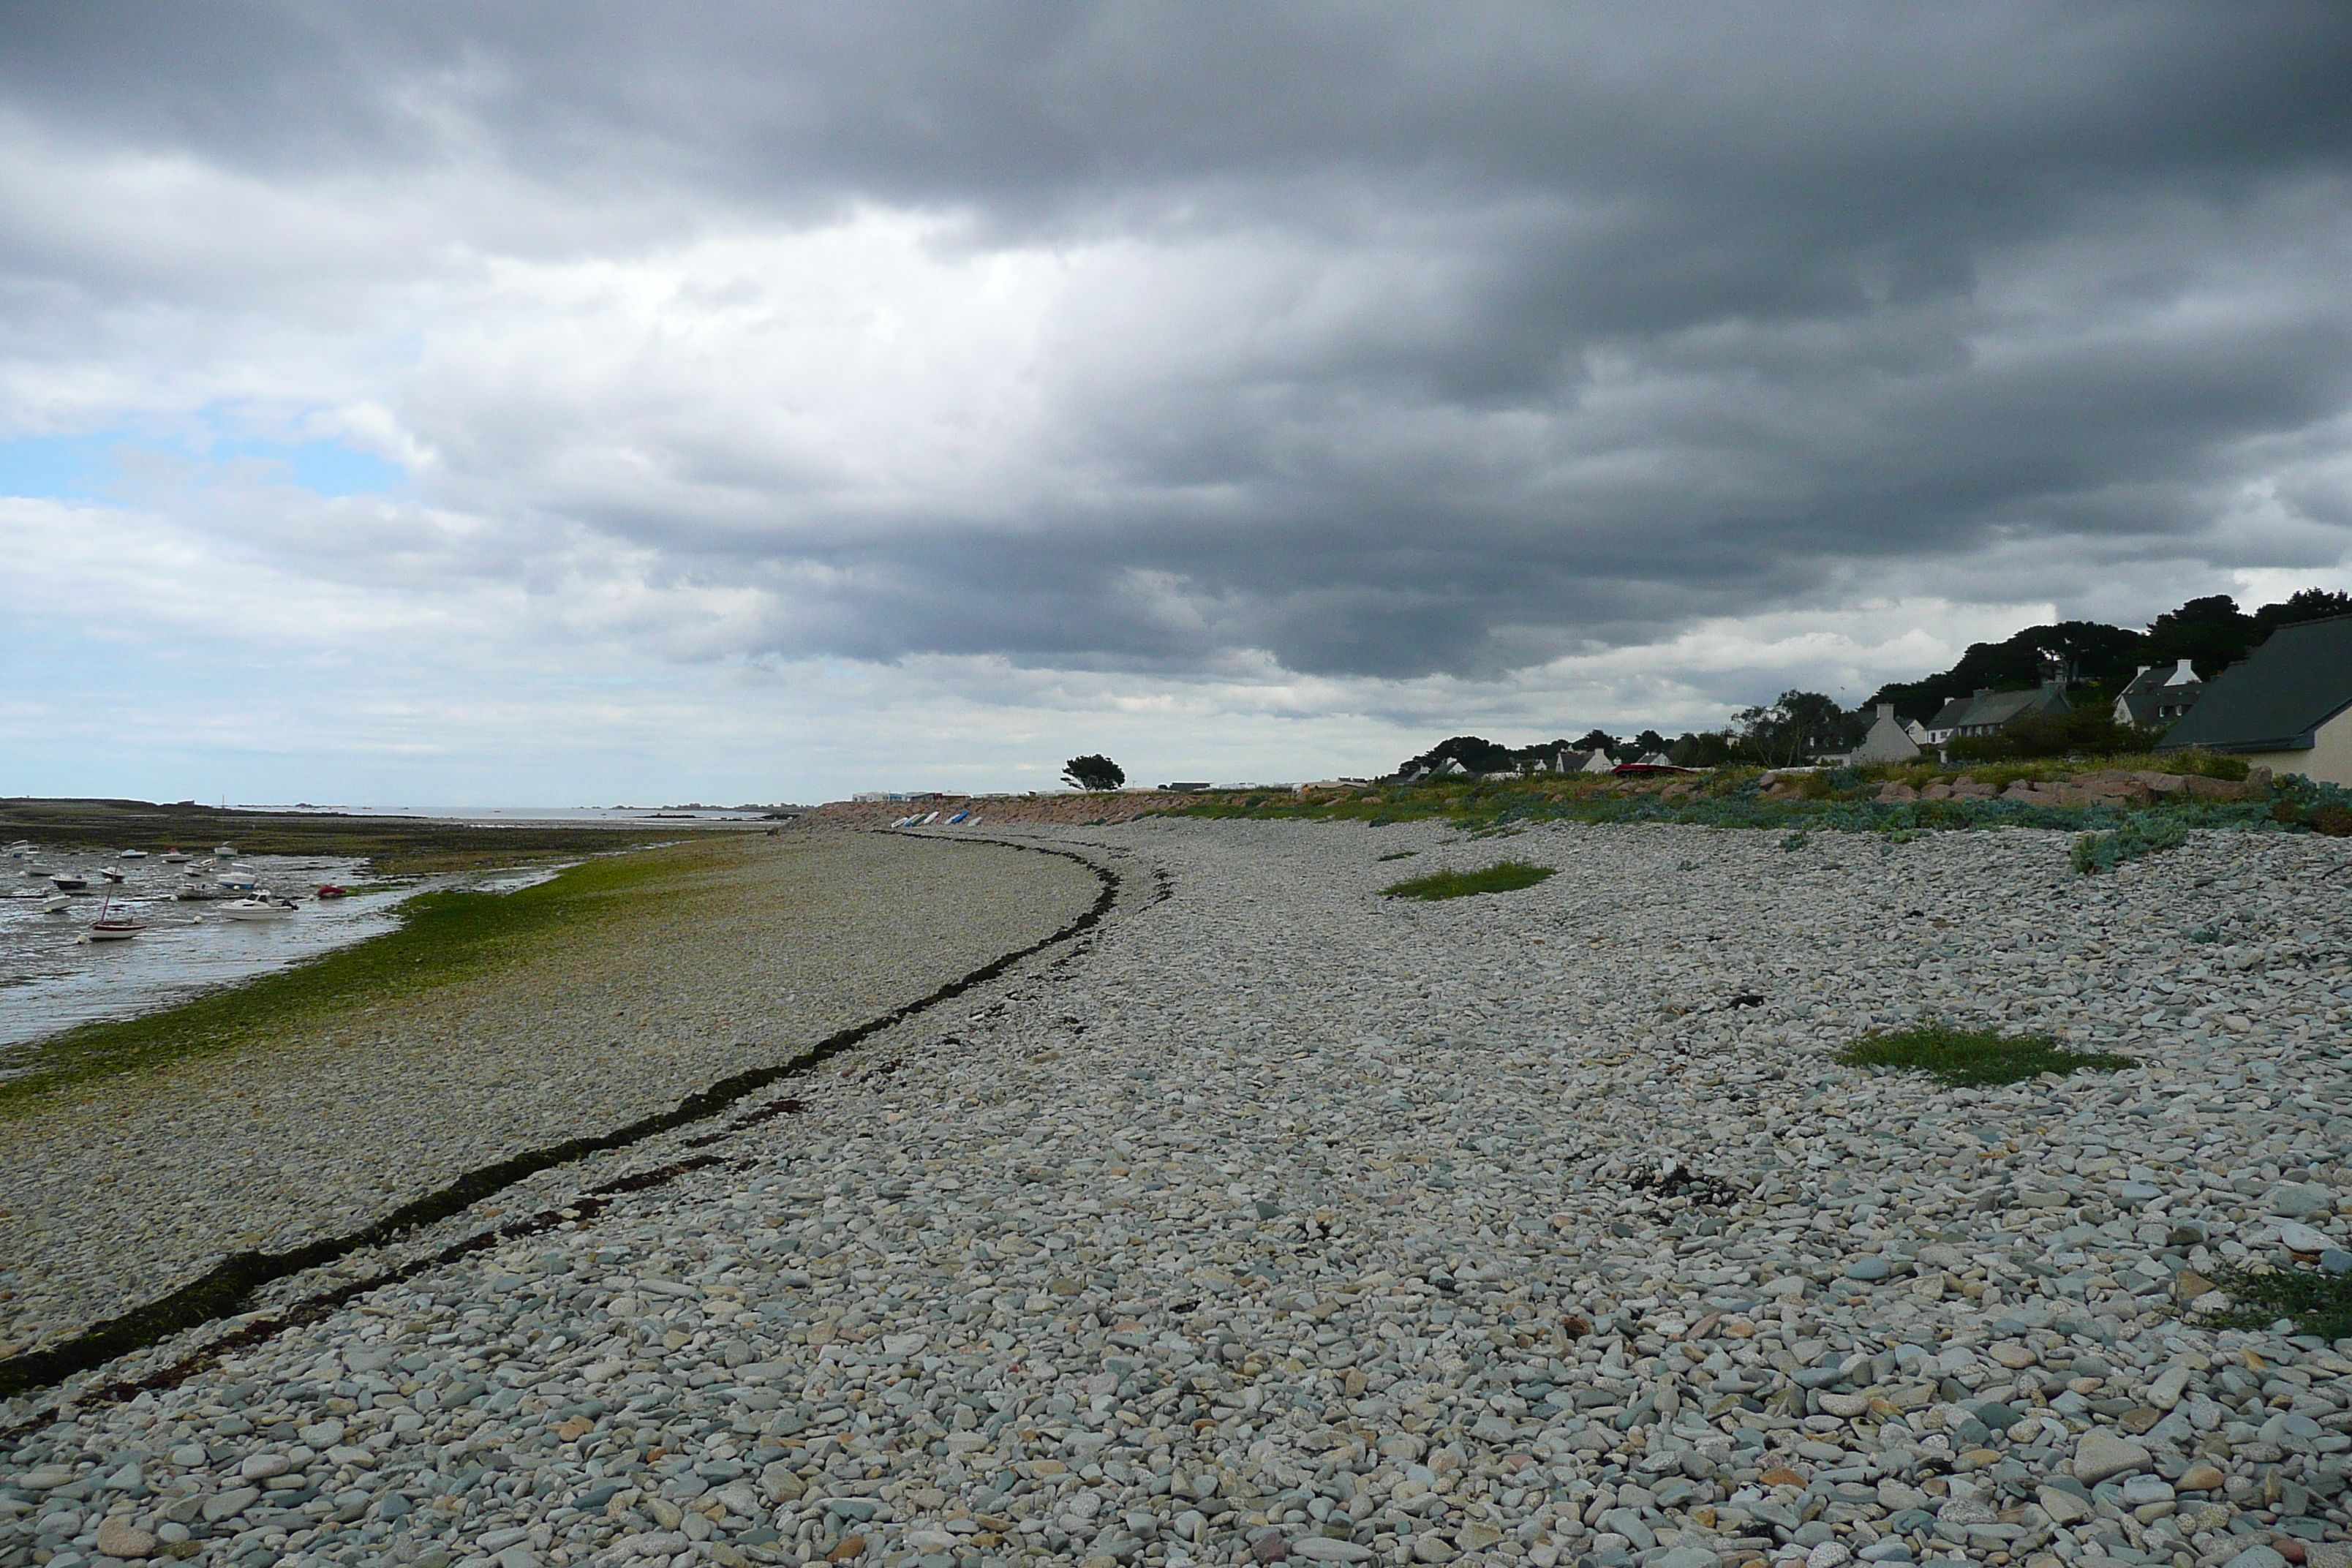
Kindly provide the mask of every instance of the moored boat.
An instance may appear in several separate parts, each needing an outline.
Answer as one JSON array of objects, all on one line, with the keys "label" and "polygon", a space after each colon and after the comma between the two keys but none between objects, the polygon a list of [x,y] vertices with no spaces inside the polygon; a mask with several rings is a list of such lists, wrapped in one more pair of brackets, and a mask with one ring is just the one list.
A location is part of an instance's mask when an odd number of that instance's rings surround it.
[{"label": "moored boat", "polygon": [[272,921],[291,918],[298,907],[289,900],[264,896],[255,896],[223,903],[215,912],[225,918],[240,921]]},{"label": "moored boat", "polygon": [[169,863],[184,863],[191,858],[190,855],[174,847],[164,852],[160,858]]},{"label": "moored boat", "polygon": [[104,880],[111,884],[121,885],[125,881],[125,873],[118,869],[100,868],[98,875]]},{"label": "moored boat", "polygon": [[48,879],[58,890],[68,892],[86,889],[89,885],[87,879],[69,873],[58,873],[50,876]]},{"label": "moored boat", "polygon": [[72,901],[68,896],[59,893],[51,896],[45,900],[43,907],[45,913],[54,914],[66,912],[69,908]]},{"label": "moored boat", "polygon": [[124,859],[142,859],[147,858],[147,851],[136,848],[128,848],[120,852],[118,858]]},{"label": "moored boat", "polygon": [[351,896],[349,889],[332,884],[319,886],[315,895],[319,900],[338,900]]},{"label": "moored boat", "polygon": [[128,914],[117,914],[110,910],[110,898],[101,908],[99,916],[88,928],[88,941],[101,942],[127,940],[140,934],[146,927]]},{"label": "moored boat", "polygon": [[213,852],[215,858],[225,860],[235,860],[239,851],[232,845],[224,843],[216,847]]}]

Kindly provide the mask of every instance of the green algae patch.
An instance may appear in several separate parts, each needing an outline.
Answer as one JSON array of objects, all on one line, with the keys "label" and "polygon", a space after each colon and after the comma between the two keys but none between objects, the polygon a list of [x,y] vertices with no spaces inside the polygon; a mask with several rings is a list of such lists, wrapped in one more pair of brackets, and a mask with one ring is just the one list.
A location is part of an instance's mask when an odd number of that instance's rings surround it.
[{"label": "green algae patch", "polygon": [[1867,1036],[1839,1052],[1835,1059],[1846,1065],[1925,1071],[1948,1087],[1987,1087],[2021,1081],[2046,1073],[2065,1074],[2079,1070],[2113,1070],[2136,1065],[2134,1058],[2113,1054],[2066,1050],[2053,1037],[2040,1035],[2004,1036],[1990,1030],[1968,1030],[1940,1025]]},{"label": "green algae patch", "polygon": [[569,868],[545,882],[510,892],[436,891],[418,895],[401,905],[402,923],[392,931],[142,1016],[89,1024],[11,1049],[27,1069],[0,1083],[0,1118],[33,1113],[47,1096],[94,1080],[163,1070],[173,1063],[290,1036],[336,1016],[496,970],[590,931],[635,898],[658,893],[648,885],[695,868],[700,845],[603,858]]},{"label": "green algae patch", "polygon": [[1554,868],[1507,859],[1475,872],[1442,872],[1397,883],[1382,889],[1383,896],[1431,901],[1477,895],[1513,891],[1534,886],[1555,874]]}]

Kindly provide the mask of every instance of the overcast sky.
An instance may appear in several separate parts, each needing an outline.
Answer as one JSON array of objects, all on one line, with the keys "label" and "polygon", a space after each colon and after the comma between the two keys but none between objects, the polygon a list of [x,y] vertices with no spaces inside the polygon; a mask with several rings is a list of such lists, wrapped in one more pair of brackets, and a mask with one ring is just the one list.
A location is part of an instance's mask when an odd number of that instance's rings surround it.
[{"label": "overcast sky", "polygon": [[1514,743],[1601,726],[1698,728],[1791,685],[1861,697],[2053,614],[2137,622],[2192,594],[2352,585],[2352,9],[2337,5],[5,5],[0,56],[0,791],[398,805],[833,798],[857,788],[1045,787],[1073,752],[1108,751],[1142,782],[1362,774],[1465,729]]}]

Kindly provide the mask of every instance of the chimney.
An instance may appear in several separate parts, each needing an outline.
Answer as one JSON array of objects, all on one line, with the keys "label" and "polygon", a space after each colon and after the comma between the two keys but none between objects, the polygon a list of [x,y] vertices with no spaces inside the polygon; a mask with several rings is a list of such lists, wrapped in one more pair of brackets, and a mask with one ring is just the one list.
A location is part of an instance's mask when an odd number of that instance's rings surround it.
[{"label": "chimney", "polygon": [[1988,688],[1981,688],[1975,690],[1975,698],[1979,700],[1990,698],[1993,694],[1993,689]]},{"label": "chimney", "polygon": [[1891,703],[1881,703],[1875,706],[1877,713],[1880,718],[1885,720],[1892,720],[1895,715],[1895,705]]}]

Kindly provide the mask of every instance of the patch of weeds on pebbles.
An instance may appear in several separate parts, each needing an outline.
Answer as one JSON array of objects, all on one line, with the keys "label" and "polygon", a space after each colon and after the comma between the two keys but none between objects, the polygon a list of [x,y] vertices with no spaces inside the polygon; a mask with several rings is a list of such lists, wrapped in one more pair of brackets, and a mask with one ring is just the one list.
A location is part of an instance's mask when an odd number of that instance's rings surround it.
[{"label": "patch of weeds on pebbles", "polygon": [[2334,1340],[2352,1335],[2352,1275],[2340,1275],[2312,1268],[2278,1268],[2222,1264],[2210,1271],[2210,1284],[2231,1298],[2229,1307],[2200,1316],[2200,1327],[2263,1331],[2282,1318],[2292,1321],[2297,1333]]},{"label": "patch of weeds on pebbles", "polygon": [[1696,1172],[1677,1157],[1668,1156],[1656,1167],[1636,1173],[1628,1183],[1629,1189],[1662,1199],[1683,1197],[1701,1205],[1722,1206],[1738,1203],[1746,1195],[1745,1190],[1719,1178]]},{"label": "patch of weeds on pebbles", "polygon": [[1411,858],[1416,855],[1418,851],[1407,850],[1394,852],[1378,857],[1377,860],[1383,863]]},{"label": "patch of weeds on pebbles", "polygon": [[2188,829],[2179,822],[2148,817],[2134,817],[2112,831],[2085,834],[2075,840],[2069,858],[2074,869],[2086,876],[2112,868],[2124,862],[2178,847],[2187,842]]},{"label": "patch of weeds on pebbles", "polygon": [[1906,1068],[1927,1072],[1948,1087],[1986,1087],[2018,1082],[2048,1073],[2063,1075],[2084,1069],[2113,1070],[2136,1065],[2134,1058],[2114,1054],[2076,1052],[2064,1049],[2054,1037],[2042,1035],[2004,1036],[1989,1029],[1971,1030],[1934,1025],[1864,1037],[1841,1051],[1835,1059],[1849,1066]]},{"label": "patch of weeds on pebbles", "polygon": [[1469,896],[1518,890],[1536,885],[1554,875],[1554,868],[1508,859],[1474,872],[1443,872],[1394,884],[1382,890],[1383,896],[1433,901]]}]

